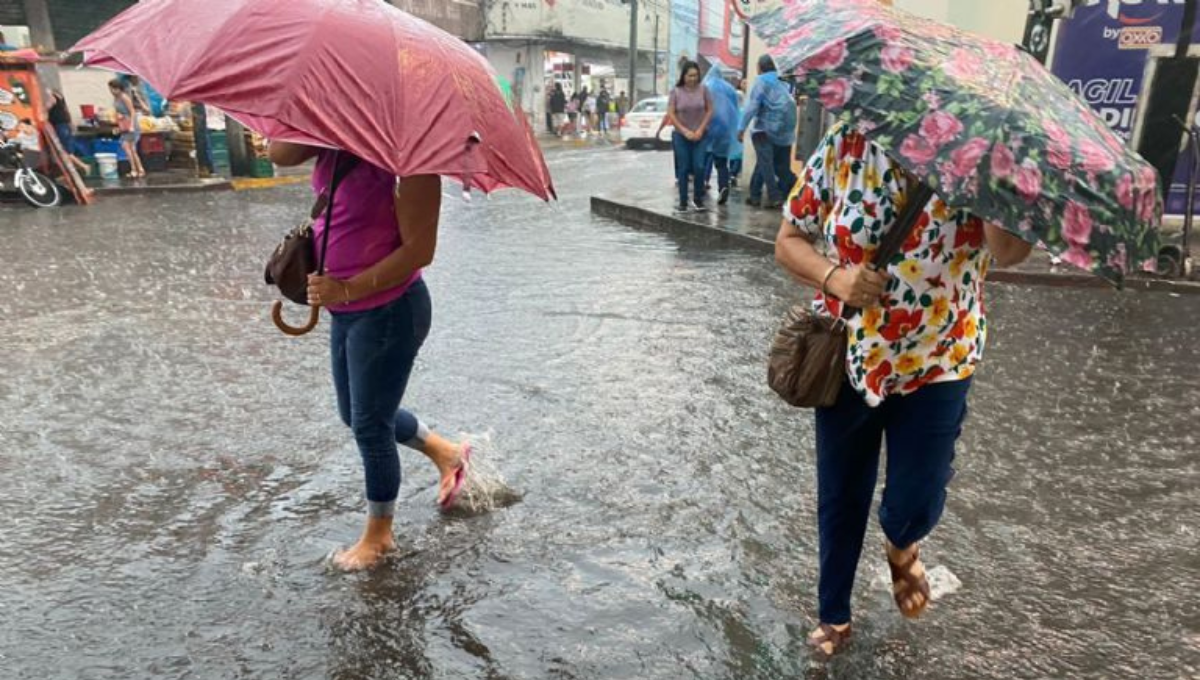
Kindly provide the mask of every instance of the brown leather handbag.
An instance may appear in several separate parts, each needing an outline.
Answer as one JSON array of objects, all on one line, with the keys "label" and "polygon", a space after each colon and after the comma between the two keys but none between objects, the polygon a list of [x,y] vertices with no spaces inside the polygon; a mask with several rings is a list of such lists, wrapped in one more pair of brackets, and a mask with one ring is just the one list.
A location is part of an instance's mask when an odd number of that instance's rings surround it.
[{"label": "brown leather handbag", "polygon": [[[768,361],[768,385],[783,399],[792,406],[803,408],[831,407],[835,404],[845,381],[845,363],[848,346],[846,322],[861,310],[843,304],[841,317],[819,316],[812,311],[810,303],[802,303],[791,307],[771,344]],[[893,227],[888,232],[870,264],[874,269],[885,265],[901,248],[934,192],[928,185],[922,182],[909,192],[911,196]]]},{"label": "brown leather handbag", "polygon": [[[314,272],[323,276],[331,221],[333,201],[340,183],[359,162],[354,155],[338,153],[335,159],[335,168],[329,189],[318,196],[308,218],[301,224],[287,233],[268,259],[264,273],[265,283],[278,287],[283,296],[299,305],[307,305],[308,276]],[[282,303],[274,302],[272,316],[279,329],[288,335],[302,335],[314,329],[319,318],[319,307],[310,307],[310,317],[306,326],[292,327],[282,320]],[[324,238],[318,263],[313,233],[313,225],[323,214],[325,218]]]}]

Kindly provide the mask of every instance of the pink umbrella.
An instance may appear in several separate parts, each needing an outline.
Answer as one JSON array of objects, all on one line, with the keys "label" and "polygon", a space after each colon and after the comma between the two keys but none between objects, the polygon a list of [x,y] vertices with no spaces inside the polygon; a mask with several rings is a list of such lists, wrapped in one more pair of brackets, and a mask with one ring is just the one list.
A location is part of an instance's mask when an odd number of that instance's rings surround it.
[{"label": "pink umbrella", "polygon": [[488,192],[505,187],[520,188],[545,200],[555,196],[550,174],[525,116],[484,58],[457,38],[380,0],[158,0],[135,4],[71,48],[84,53],[85,63],[139,75],[169,99],[210,103],[268,138],[346,150],[400,176],[439,174]]}]

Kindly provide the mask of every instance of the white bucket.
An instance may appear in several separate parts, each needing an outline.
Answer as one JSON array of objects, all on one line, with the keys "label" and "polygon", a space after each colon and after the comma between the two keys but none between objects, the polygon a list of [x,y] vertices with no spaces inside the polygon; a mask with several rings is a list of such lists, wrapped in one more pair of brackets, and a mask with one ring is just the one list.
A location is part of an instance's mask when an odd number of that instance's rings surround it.
[{"label": "white bucket", "polygon": [[116,154],[108,153],[96,153],[95,157],[99,170],[100,176],[104,179],[119,179],[119,171],[118,158]]}]

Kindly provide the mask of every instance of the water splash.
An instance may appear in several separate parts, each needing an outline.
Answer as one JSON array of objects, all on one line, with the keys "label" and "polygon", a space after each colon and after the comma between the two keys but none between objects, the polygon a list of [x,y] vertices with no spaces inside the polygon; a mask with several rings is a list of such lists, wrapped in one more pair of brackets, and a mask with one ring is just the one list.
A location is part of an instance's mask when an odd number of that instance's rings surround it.
[{"label": "water splash", "polygon": [[450,510],[471,514],[480,514],[511,505],[521,500],[521,494],[509,485],[500,471],[497,459],[497,450],[493,442],[492,433],[488,432],[483,434],[460,434],[461,439],[471,442],[472,452],[462,490]]},{"label": "water splash", "polygon": [[[944,597],[954,594],[962,588],[962,582],[949,568],[942,565],[927,568],[926,577],[930,585],[931,601],[935,602]],[[889,570],[886,565],[879,565],[873,573],[870,588],[892,594],[892,584]]]}]

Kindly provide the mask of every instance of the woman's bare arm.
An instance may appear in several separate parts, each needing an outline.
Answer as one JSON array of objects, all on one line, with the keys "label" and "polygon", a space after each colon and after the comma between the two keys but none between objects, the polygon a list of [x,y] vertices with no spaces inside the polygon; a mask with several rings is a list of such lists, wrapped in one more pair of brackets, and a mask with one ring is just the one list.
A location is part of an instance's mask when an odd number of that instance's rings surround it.
[{"label": "woman's bare arm", "polygon": [[319,151],[316,147],[289,142],[272,140],[269,145],[268,155],[271,162],[282,167],[298,166],[316,156]]}]

